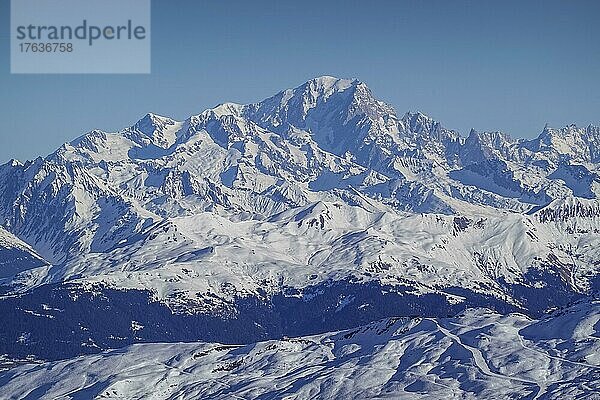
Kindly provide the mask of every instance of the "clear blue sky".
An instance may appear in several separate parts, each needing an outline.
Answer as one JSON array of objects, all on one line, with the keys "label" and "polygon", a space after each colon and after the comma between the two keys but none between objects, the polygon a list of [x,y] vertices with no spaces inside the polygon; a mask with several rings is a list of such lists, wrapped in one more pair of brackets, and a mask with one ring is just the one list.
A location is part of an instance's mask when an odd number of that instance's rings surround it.
[{"label": "clear blue sky", "polygon": [[50,153],[62,144],[91,129],[115,130],[129,125],[149,111],[181,119],[225,101],[252,102],[320,75],[358,78],[369,85],[377,97],[391,104],[400,115],[409,110],[421,111],[464,134],[470,129],[505,131],[517,137],[531,137],[538,134],[546,122],[554,125],[600,123],[600,1],[367,1],[288,1],[154,0],[152,6],[152,75],[9,75],[9,0],[0,0],[1,29],[0,46],[0,163],[14,157],[23,160]]}]

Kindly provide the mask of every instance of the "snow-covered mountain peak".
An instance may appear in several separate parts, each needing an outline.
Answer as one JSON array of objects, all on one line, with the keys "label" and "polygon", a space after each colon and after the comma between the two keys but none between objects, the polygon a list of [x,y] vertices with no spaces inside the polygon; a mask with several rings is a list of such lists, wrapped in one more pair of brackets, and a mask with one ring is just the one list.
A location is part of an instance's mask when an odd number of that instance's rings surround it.
[{"label": "snow-covered mountain peak", "polygon": [[347,79],[330,76],[325,75],[311,79],[304,84],[298,88],[308,88],[319,91],[323,93],[326,93],[334,91],[344,91],[361,83],[355,79]]},{"label": "snow-covered mountain peak", "polygon": [[131,127],[151,137],[155,130],[162,128],[166,125],[171,125],[177,122],[168,117],[162,116],[152,113],[147,113]]},{"label": "snow-covered mountain peak", "polygon": [[458,156],[458,148],[464,139],[460,137],[458,132],[445,128],[442,124],[429,116],[421,112],[406,112],[397,123],[397,129],[401,139],[413,154],[419,154],[419,158],[427,158],[439,164],[443,164],[447,163],[454,164]]},{"label": "snow-covered mountain peak", "polygon": [[592,125],[594,124],[590,124],[586,127],[586,131],[589,136],[597,138],[600,134],[600,126]]},{"label": "snow-covered mountain peak", "polygon": [[205,112],[212,113],[219,117],[225,115],[233,115],[237,116],[241,115],[244,106],[240,104],[230,102],[226,102],[220,104],[213,108],[205,111]]},{"label": "snow-covered mountain peak", "polygon": [[[448,138],[457,139],[459,136],[457,132],[444,128],[440,123],[429,116],[421,112],[412,112],[408,111],[400,120],[400,123],[404,131],[414,135],[423,135],[426,137],[438,137],[439,139]],[[440,136],[441,132],[444,135]]]},{"label": "snow-covered mountain peak", "polygon": [[401,121],[405,122],[413,131],[417,132],[423,130],[423,128],[431,125],[436,122],[429,116],[419,111],[415,112],[409,111],[402,116]]},{"label": "snow-covered mountain peak", "polygon": [[174,144],[176,140],[176,131],[180,128],[181,124],[170,118],[157,115],[152,113],[148,113],[141,119],[134,124],[126,135],[135,142],[143,146],[147,146],[150,143],[158,147],[167,148]]},{"label": "snow-covered mountain peak", "polygon": [[553,159],[558,160],[566,157],[570,159],[585,161],[591,161],[594,149],[600,142],[593,143],[595,138],[589,134],[586,128],[578,128],[574,123],[565,127],[558,129],[546,125],[543,130],[537,138],[529,142],[527,146],[530,150],[544,152],[552,155]]},{"label": "snow-covered mountain peak", "polygon": [[[312,79],[295,88],[282,91],[271,97],[260,102],[250,105],[247,110],[249,116],[254,120],[273,121],[275,126],[286,122],[301,129],[305,124],[307,119],[313,118],[334,112],[346,115],[350,113],[367,112],[370,105],[384,105],[374,98],[369,88],[363,83],[355,79],[342,79],[329,76],[325,76]],[[385,112],[392,112],[391,107],[387,106]],[[276,121],[277,116],[282,121]]]},{"label": "snow-covered mountain peak", "polygon": [[467,164],[495,158],[511,158],[511,150],[513,145],[517,143],[509,134],[499,131],[485,132],[481,132],[471,129],[470,133],[464,141],[464,146],[462,150],[462,160],[464,164]]},{"label": "snow-covered mountain peak", "polygon": [[[0,233],[0,274],[0,281],[12,285],[1,290],[34,296],[3,309],[20,315],[15,329],[0,345],[19,343],[20,354],[57,354],[44,339],[50,331],[53,343],[68,343],[75,355],[89,342],[101,349],[147,340],[192,340],[209,326],[210,340],[224,337],[233,342],[299,335],[354,326],[393,315],[452,315],[470,306],[486,306],[503,313],[515,310],[536,314],[595,292],[600,288],[600,173],[600,132],[597,127],[552,129],[548,127],[537,141],[514,140],[502,132],[472,132],[465,138],[422,112],[407,113],[400,119],[392,108],[376,98],[367,85],[355,80],[320,77],[251,105],[224,103],[179,122],[152,113],[118,132],[91,131],[48,156],[23,164],[13,161],[0,166],[0,223],[7,234]],[[71,293],[85,297],[92,286],[103,294],[91,302],[71,300]],[[169,326],[177,326],[176,334],[164,333]],[[423,323],[439,334],[432,320]],[[57,325],[39,323],[46,316]],[[155,311],[164,306],[170,310],[163,314]],[[125,313],[110,311],[122,306]]]},{"label": "snow-covered mountain peak", "polygon": [[[422,112],[409,112],[399,119],[391,107],[376,99],[370,89],[358,80],[319,77],[260,102],[244,105],[226,102],[180,122],[149,113],[132,126],[114,133],[94,130],[58,150],[54,155],[29,167],[7,163],[0,172],[1,184],[6,188],[0,215],[1,221],[14,221],[10,231],[27,241],[37,241],[33,247],[49,261],[78,262],[71,255],[120,249],[130,243],[129,235],[139,241],[147,220],[184,218],[210,212],[236,220],[268,221],[276,215],[302,215],[274,228],[296,236],[303,232],[332,239],[356,227],[369,228],[370,215],[381,212],[398,217],[403,212],[466,215],[502,210],[520,213],[542,208],[558,197],[573,195],[596,201],[600,185],[596,166],[580,162],[555,161],[553,152],[536,150],[530,141],[515,141],[502,132],[472,132],[465,139]],[[569,127],[559,130],[546,129],[545,135],[552,140],[597,133],[597,129]],[[45,238],[40,227],[51,227],[58,239]],[[583,217],[597,212],[581,205],[574,210],[583,210]],[[54,204],[53,218],[47,217],[48,204]],[[472,258],[466,258],[462,265],[470,265]],[[167,245],[164,251],[180,251]],[[423,254],[435,260],[437,254]],[[554,214],[543,218],[556,220]],[[558,212],[572,216],[572,211]]]},{"label": "snow-covered mountain peak", "polygon": [[578,127],[574,124],[571,124],[559,129],[553,128],[547,124],[542,131],[539,136],[540,141],[548,145],[555,143],[561,140],[565,141],[568,140],[578,140],[582,134],[586,131]]},{"label": "snow-covered mountain peak", "polygon": [[419,136],[428,137],[441,129],[441,125],[432,118],[425,114],[420,112],[411,112],[409,111],[403,115],[399,122],[402,129],[405,133],[405,135],[418,137]]},{"label": "snow-covered mountain peak", "polygon": [[471,140],[487,144],[491,146],[497,146],[515,142],[515,141],[509,134],[499,131],[486,131],[482,132],[472,129],[467,137],[467,141]]}]

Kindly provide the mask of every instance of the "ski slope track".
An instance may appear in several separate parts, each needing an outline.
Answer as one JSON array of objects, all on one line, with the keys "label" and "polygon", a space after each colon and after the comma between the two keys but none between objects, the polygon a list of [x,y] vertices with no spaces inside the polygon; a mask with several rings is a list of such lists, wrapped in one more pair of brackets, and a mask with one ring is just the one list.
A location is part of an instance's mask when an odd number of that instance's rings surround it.
[{"label": "ski slope track", "polygon": [[[136,343],[216,341],[225,345],[244,345],[289,337],[323,335],[394,317],[417,317],[474,361],[484,379],[530,388],[532,398],[541,398],[554,389],[522,375],[506,380],[481,349],[456,332],[462,328],[442,322],[469,309],[489,309],[500,315],[543,319],[548,312],[598,298],[600,284],[600,127],[545,127],[535,139],[514,139],[504,132],[456,132],[420,112],[397,113],[359,80],[322,76],[253,104],[224,103],[181,121],[151,113],[118,132],[89,131],[47,156],[24,162],[13,160],[0,166],[0,323],[0,351],[9,366],[32,360],[52,361],[119,348],[140,353]],[[523,338],[522,350],[539,356],[564,357],[547,348],[540,349]]]},{"label": "ski slope track", "polygon": [[[600,303],[591,301],[579,303],[539,320],[532,320],[521,314],[501,315],[486,309],[472,309],[454,318],[390,318],[349,330],[318,335],[261,342],[248,345],[226,345],[211,343],[142,344],[64,361],[22,365],[0,374],[0,397],[5,398],[91,398],[106,399],[129,398],[159,399],[184,398],[220,399],[282,399],[346,399],[350,398],[427,399],[507,399],[600,399],[600,328],[597,323],[600,317]],[[577,332],[581,329],[592,329],[591,335],[584,339]],[[552,339],[537,338],[536,333],[553,335]]]}]

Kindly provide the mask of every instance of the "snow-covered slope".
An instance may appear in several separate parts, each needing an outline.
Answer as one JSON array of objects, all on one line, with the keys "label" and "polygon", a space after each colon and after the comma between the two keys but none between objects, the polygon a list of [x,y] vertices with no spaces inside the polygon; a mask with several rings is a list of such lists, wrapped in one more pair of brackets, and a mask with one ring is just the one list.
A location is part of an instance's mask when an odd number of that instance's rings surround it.
[{"label": "snow-covered slope", "polygon": [[[301,335],[342,328],[397,314],[447,315],[480,304],[505,312],[519,310],[532,316],[582,297],[595,296],[600,288],[599,150],[600,133],[598,127],[553,129],[547,126],[536,140],[516,140],[501,132],[471,132],[465,137],[418,111],[400,116],[359,81],[324,76],[251,105],[225,103],[180,121],[150,113],[129,127],[113,133],[94,130],[66,144],[48,156],[23,163],[12,161],[0,167],[0,225],[45,260],[41,265],[21,265],[0,254],[3,271],[2,292],[14,296],[0,298],[0,308],[21,322],[19,328],[5,327],[4,351],[56,359],[46,342],[59,339],[43,335],[52,323],[54,335],[66,323],[60,315],[86,320],[86,328],[65,330],[70,352],[92,339],[98,351],[115,345],[115,339],[78,313],[83,306],[70,298],[94,293],[88,308],[108,318],[101,301],[140,296],[148,308],[156,302],[176,314],[194,315],[193,332],[216,331],[221,325],[210,318],[236,320],[247,334],[245,342],[295,333]],[[181,338],[158,328],[147,336],[129,333],[132,318],[126,312],[118,318],[128,328],[118,343]],[[301,328],[285,318],[291,308],[308,319]],[[180,317],[173,315],[145,323],[156,327]],[[327,315],[329,319],[309,320],[311,314]],[[276,322],[264,324],[263,315],[272,315]],[[39,308],[42,303],[62,314]],[[228,340],[238,339],[237,333],[228,332]]]},{"label": "snow-covered slope", "polygon": [[4,229],[0,227],[0,279],[4,280],[12,278],[16,275],[32,270],[47,267],[48,263],[42,258],[28,245]]},{"label": "snow-covered slope", "polygon": [[456,318],[446,319],[416,318],[391,318],[350,330],[320,335],[263,342],[248,345],[194,344],[158,344],[138,345],[66,361],[21,366],[0,374],[0,397],[52,399],[61,398],[137,398],[154,399],[177,398],[227,399],[236,398],[292,399],[405,398],[480,398],[491,399],[524,398],[536,399],[597,398],[600,391],[600,302],[584,302],[554,313],[541,320],[532,320],[521,314],[500,315],[484,309],[473,309]]}]

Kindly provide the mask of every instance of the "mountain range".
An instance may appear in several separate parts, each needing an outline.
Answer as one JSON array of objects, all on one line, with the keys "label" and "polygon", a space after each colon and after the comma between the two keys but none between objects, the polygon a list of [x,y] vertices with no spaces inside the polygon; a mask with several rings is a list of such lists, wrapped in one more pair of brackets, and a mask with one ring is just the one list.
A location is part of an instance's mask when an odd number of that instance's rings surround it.
[{"label": "mountain range", "polygon": [[[17,364],[25,360],[57,360],[143,342],[204,341],[238,345],[276,339],[275,346],[287,346],[286,337],[311,337],[322,345],[333,333],[399,317],[428,319],[426,335],[454,337],[432,324],[474,308],[486,308],[514,330],[528,318],[541,319],[549,312],[577,304],[593,304],[600,288],[600,126],[545,128],[534,140],[514,139],[502,132],[470,132],[466,137],[419,112],[399,115],[360,81],[323,76],[254,104],[225,103],[180,121],[150,113],[118,133],[92,130],[44,157],[22,163],[14,159],[0,167],[0,345],[0,353]],[[191,352],[193,347],[164,347],[157,348],[161,358],[178,351]],[[145,348],[133,346],[133,354]]]}]

